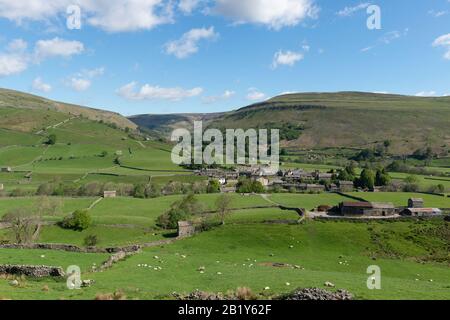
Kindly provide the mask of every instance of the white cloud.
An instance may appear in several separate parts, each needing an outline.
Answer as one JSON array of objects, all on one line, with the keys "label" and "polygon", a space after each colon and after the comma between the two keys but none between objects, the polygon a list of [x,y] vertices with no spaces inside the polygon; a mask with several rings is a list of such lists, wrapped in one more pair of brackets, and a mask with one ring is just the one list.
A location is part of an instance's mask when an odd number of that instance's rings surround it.
[{"label": "white cloud", "polygon": [[449,34],[443,35],[439,37],[433,42],[433,46],[436,47],[444,47],[446,51],[445,55],[444,53],[444,58],[448,60],[450,60],[450,32]]},{"label": "white cloud", "polygon": [[266,94],[257,90],[256,88],[251,88],[247,91],[249,91],[247,95],[247,99],[253,101],[260,101],[265,99],[266,98]]},{"label": "white cloud", "polygon": [[406,28],[402,31],[397,30],[384,33],[380,38],[378,38],[377,42],[360,50],[362,52],[367,52],[381,45],[388,45],[394,41],[399,39],[408,35],[410,29]]},{"label": "white cloud", "polygon": [[93,79],[103,75],[105,71],[105,67],[98,67],[100,68],[88,69],[83,69],[79,72],[76,73],[68,78],[65,82],[67,86],[79,92],[85,91],[91,87]]},{"label": "white cloud", "polygon": [[420,97],[429,97],[436,96],[436,91],[421,91],[423,92],[419,92],[415,94],[415,96]]},{"label": "white cloud", "polygon": [[39,91],[47,93],[51,91],[52,89],[51,85],[47,84],[39,77],[35,78],[32,84],[32,88],[37,91]]},{"label": "white cloud", "polygon": [[210,104],[215,103],[221,101],[227,100],[231,98],[235,95],[235,92],[230,90],[226,90],[223,94],[216,96],[211,96],[205,97],[201,100],[205,103]]},{"label": "white cloud", "polygon": [[23,56],[15,54],[0,54],[0,77],[14,75],[14,74],[18,74],[26,70],[28,66],[26,59]]},{"label": "white cloud", "polygon": [[59,56],[64,57],[68,57],[82,53],[84,50],[84,46],[82,42],[76,41],[72,41],[61,39],[57,37],[49,40],[41,40],[37,41],[35,48],[35,58],[39,61],[45,58]]},{"label": "white cloud", "polygon": [[7,48],[9,52],[20,53],[21,53],[25,52],[28,46],[27,42],[22,39],[14,39],[9,43]]},{"label": "white cloud", "polygon": [[99,68],[89,69],[84,69],[80,72],[77,74],[81,77],[95,78],[96,77],[104,75],[105,69],[104,67],[97,67]]},{"label": "white cloud", "polygon": [[450,13],[450,11],[445,10],[441,11],[430,10],[428,13],[428,14],[433,16],[434,17],[438,18],[448,14]]},{"label": "white cloud", "polygon": [[280,51],[276,52],[273,59],[272,66],[274,69],[281,65],[290,66],[292,66],[299,61],[303,60],[305,56],[301,53],[289,51],[284,52],[280,50]]},{"label": "white cloud", "polygon": [[173,21],[172,1],[154,0],[118,0],[114,1],[104,0],[83,0],[81,5],[82,9],[86,10],[90,16],[88,23],[93,26],[97,27],[110,32],[134,31],[141,30],[148,30],[160,25],[174,22]]},{"label": "white cloud", "polygon": [[137,82],[132,82],[125,85],[117,90],[117,94],[127,99],[132,100],[153,100],[157,99],[173,101],[179,101],[188,98],[198,96],[203,93],[203,88],[198,87],[191,89],[185,89],[178,87],[171,88],[167,88],[156,86],[152,86],[148,84],[143,85],[140,89],[136,90]]},{"label": "white cloud", "polygon": [[319,10],[314,4],[314,0],[249,0],[245,1],[239,0],[216,0],[216,4],[211,12],[219,14],[229,17],[239,24],[244,23],[253,23],[266,25],[273,29],[278,30],[284,27],[297,25],[307,18],[316,18]]},{"label": "white cloud", "polygon": [[179,4],[178,5],[179,10],[186,14],[188,14],[192,13],[194,9],[198,7],[198,6],[202,0],[180,0]]},{"label": "white cloud", "polygon": [[54,0],[50,1],[46,0],[22,0],[18,1],[4,0],[0,0],[0,17],[2,17],[14,21],[19,24],[21,24],[23,20],[46,20],[51,18],[55,16],[64,10],[70,2],[69,0]]},{"label": "white cloud", "polygon": [[79,78],[75,77],[71,77],[67,82],[67,85],[76,91],[80,92],[85,91],[91,86],[91,81],[88,79]]},{"label": "white cloud", "polygon": [[172,1],[156,0],[117,0],[113,1],[105,0],[24,0],[17,1],[5,0],[0,0],[0,17],[14,21],[19,24],[26,20],[35,21],[43,21],[48,22],[66,14],[66,8],[70,5],[78,5],[81,9],[81,11],[88,24],[100,28],[109,32],[114,32],[144,30],[149,30],[159,25],[173,22]]},{"label": "white cloud", "polygon": [[165,46],[165,50],[167,54],[173,55],[180,59],[185,58],[199,51],[198,42],[202,40],[209,40],[214,39],[218,37],[218,33],[214,32],[214,27],[209,28],[203,28],[193,29],[185,33],[180,39],[173,41],[168,42]]},{"label": "white cloud", "polygon": [[335,13],[339,16],[344,17],[352,16],[355,13],[361,10],[363,10],[370,6],[370,3],[360,3],[360,4],[353,6],[348,6],[341,10]]}]

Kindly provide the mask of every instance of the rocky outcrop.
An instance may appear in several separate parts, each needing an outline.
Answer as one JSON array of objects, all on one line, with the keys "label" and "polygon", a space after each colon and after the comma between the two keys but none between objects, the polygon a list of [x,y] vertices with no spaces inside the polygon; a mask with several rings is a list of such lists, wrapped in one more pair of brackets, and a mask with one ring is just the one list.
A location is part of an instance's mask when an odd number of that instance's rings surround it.
[{"label": "rocky outcrop", "polygon": [[61,267],[46,266],[20,265],[0,265],[0,274],[17,275],[23,275],[27,276],[40,278],[41,277],[64,277],[65,273]]}]

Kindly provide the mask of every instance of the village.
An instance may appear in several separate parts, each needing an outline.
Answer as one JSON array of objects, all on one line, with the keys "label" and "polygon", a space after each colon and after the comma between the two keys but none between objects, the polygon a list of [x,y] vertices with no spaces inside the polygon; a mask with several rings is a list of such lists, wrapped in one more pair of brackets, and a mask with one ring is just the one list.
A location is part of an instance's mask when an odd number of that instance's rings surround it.
[{"label": "village", "polygon": [[[321,205],[309,212],[301,207],[302,216],[306,215],[310,218],[327,218],[331,219],[342,218],[346,219],[350,218],[377,219],[389,219],[403,217],[432,217],[442,215],[442,210],[438,208],[428,208],[422,198],[410,198],[404,206],[396,206],[390,202],[369,202],[359,197],[351,196],[345,193],[356,191],[363,193],[370,191],[355,187],[354,181],[338,181],[333,184],[334,173],[325,173],[318,170],[308,171],[302,169],[274,170],[268,166],[250,166],[248,167],[241,167],[233,170],[213,169],[205,169],[196,171],[197,175],[207,176],[210,179],[216,179],[221,185],[221,192],[226,193],[238,191],[236,187],[240,177],[245,177],[258,182],[263,186],[268,193],[275,192],[307,193],[311,194],[318,193],[336,193],[350,198],[349,201],[342,202],[337,206],[332,206],[325,204]],[[376,187],[370,192],[378,192],[380,189]]]}]

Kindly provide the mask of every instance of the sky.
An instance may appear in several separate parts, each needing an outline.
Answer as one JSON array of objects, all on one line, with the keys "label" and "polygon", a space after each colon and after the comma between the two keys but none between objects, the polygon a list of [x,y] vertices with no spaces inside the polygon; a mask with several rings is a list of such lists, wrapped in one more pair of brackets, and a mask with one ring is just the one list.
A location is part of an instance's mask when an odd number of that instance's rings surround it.
[{"label": "sky", "polygon": [[201,113],[233,110],[283,93],[302,92],[360,91],[427,96],[450,95],[450,0],[382,0],[374,2],[338,0],[87,0],[0,0],[0,87],[24,91],[56,100],[115,111],[124,115],[174,113]]}]

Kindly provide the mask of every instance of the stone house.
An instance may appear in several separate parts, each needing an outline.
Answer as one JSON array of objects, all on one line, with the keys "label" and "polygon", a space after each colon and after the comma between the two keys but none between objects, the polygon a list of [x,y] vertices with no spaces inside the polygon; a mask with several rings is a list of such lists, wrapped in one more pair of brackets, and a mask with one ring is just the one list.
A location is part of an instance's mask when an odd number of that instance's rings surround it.
[{"label": "stone house", "polygon": [[194,233],[195,235],[195,225],[192,223],[188,221],[179,221],[178,224],[178,237],[188,237],[193,235]]},{"label": "stone house", "polygon": [[408,199],[408,208],[424,208],[424,200],[421,198],[412,198]]},{"label": "stone house", "polygon": [[2,167],[1,170],[1,172],[12,172],[12,168],[10,167]]},{"label": "stone house", "polygon": [[116,191],[104,191],[103,196],[105,198],[115,198],[117,195]]}]

